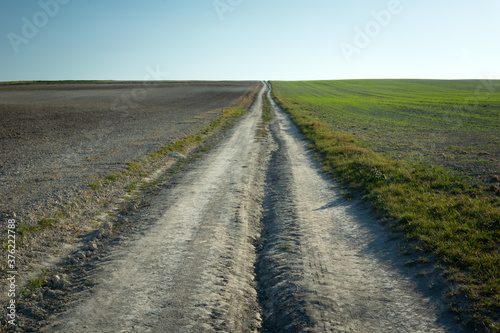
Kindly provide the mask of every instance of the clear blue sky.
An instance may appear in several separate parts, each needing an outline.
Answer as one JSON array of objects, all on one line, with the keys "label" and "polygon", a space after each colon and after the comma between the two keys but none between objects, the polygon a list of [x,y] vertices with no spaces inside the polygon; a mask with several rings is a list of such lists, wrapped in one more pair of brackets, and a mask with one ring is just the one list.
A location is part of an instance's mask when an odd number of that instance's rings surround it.
[{"label": "clear blue sky", "polygon": [[[115,0],[0,0],[0,81],[85,79],[139,80],[150,78],[151,69],[170,74],[156,77],[169,80],[241,80],[250,79],[295,80],[365,78],[500,78],[500,1],[496,0],[400,0],[398,4],[391,0]],[[372,12],[379,13],[378,22]]]}]

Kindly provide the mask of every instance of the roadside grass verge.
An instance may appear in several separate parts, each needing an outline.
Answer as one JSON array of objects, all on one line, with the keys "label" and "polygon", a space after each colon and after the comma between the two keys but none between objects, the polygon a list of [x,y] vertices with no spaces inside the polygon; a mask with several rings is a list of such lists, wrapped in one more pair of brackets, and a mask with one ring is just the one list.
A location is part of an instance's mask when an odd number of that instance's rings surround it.
[{"label": "roadside grass verge", "polygon": [[280,107],[288,113],[301,130],[306,139],[310,141],[325,169],[343,184],[362,193],[363,199],[369,200],[380,217],[384,216],[396,221],[391,227],[395,231],[403,231],[407,239],[421,242],[423,250],[437,254],[439,258],[449,266],[445,273],[449,281],[458,283],[457,293],[471,301],[467,307],[453,306],[453,312],[472,318],[466,323],[470,327],[479,328],[483,327],[490,331],[496,332],[500,331],[499,313],[500,307],[500,260],[498,239],[500,239],[500,200],[490,192],[476,186],[472,186],[466,179],[440,166],[435,166],[408,159],[393,159],[386,155],[376,152],[362,140],[348,133],[336,131],[316,117],[310,107],[314,102],[314,98],[310,98],[307,105],[292,99],[280,89],[280,83],[273,84],[273,97]]}]

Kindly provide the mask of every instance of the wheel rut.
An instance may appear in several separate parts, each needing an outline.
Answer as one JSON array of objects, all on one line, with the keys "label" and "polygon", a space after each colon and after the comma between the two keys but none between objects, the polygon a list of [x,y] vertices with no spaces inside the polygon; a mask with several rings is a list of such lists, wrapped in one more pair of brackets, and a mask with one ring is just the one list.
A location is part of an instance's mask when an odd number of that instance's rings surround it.
[{"label": "wheel rut", "polygon": [[[389,240],[387,230],[371,217],[369,209],[360,202],[344,200],[336,184],[323,174],[297,129],[272,100],[267,86],[262,89],[250,111],[206,157],[195,163],[175,180],[175,185],[159,193],[140,216],[146,216],[142,222],[148,226],[143,234],[121,242],[113,248],[91,277],[96,283],[90,292],[84,293],[68,306],[66,311],[50,320],[42,332],[373,332],[461,332],[461,328],[454,324],[436,298],[417,289],[409,273],[400,269],[403,265],[397,254],[397,244]],[[262,119],[262,99],[266,93],[271,102],[273,119],[265,125]]]},{"label": "wheel rut", "polygon": [[271,133],[273,142],[271,146],[272,151],[266,175],[265,197],[263,203],[263,228],[258,250],[259,257],[256,266],[256,271],[260,301],[263,313],[263,331],[268,332],[288,331],[292,328],[297,331],[300,327],[307,327],[310,322],[306,313],[300,305],[300,301],[298,290],[301,280],[301,272],[303,265],[298,249],[300,248],[300,226],[298,222],[298,214],[295,202],[294,191],[292,187],[293,177],[290,158],[287,154],[282,142],[279,138],[277,133],[274,129]]},{"label": "wheel rut", "polygon": [[285,114],[272,100],[268,91],[273,117],[270,126],[273,144],[271,156],[266,174],[262,236],[259,244],[256,268],[260,303],[263,314],[262,332],[460,332],[464,330],[454,322],[437,295],[423,291],[415,281],[416,272],[404,268],[404,258],[398,254],[399,246],[388,231],[373,216],[368,206],[358,201],[344,199],[338,186],[324,174],[297,128]]}]

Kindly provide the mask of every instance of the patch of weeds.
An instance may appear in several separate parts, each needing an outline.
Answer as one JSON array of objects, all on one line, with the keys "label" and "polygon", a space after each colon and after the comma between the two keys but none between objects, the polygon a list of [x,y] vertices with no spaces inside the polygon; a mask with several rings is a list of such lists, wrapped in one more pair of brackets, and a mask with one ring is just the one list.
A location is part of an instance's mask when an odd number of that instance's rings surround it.
[{"label": "patch of weeds", "polygon": [[430,263],[429,259],[427,257],[423,256],[416,259],[407,261],[405,264],[405,266],[411,267],[417,265],[417,264],[421,264]]},{"label": "patch of weeds", "polygon": [[59,210],[57,210],[54,214],[57,218],[62,219],[64,219],[66,216],[65,212],[61,209]]},{"label": "patch of weeds", "polygon": [[39,221],[39,229],[43,230],[48,229],[54,226],[59,220],[55,218],[45,218]]},{"label": "patch of weeds", "polygon": [[94,182],[90,183],[87,185],[94,191],[95,191],[99,190],[100,186],[98,183]]},{"label": "patch of weeds", "polygon": [[141,163],[134,161],[130,161],[132,162],[128,162],[127,167],[128,174],[129,173],[135,173],[141,169]]},{"label": "patch of weeds", "polygon": [[447,281],[451,283],[455,283],[460,282],[464,279],[463,278],[462,274],[458,273],[454,273],[447,276]]},{"label": "patch of weeds", "polygon": [[412,247],[414,251],[420,252],[424,252],[424,247],[423,249],[422,245],[418,244],[411,244],[411,248]]},{"label": "patch of weeds", "polygon": [[453,302],[449,304],[449,308],[452,313],[457,314],[463,313],[463,310],[457,303]]},{"label": "patch of weeds", "polygon": [[26,235],[34,232],[38,229],[36,227],[31,225],[23,224],[24,225],[19,225],[17,228],[17,233],[22,236],[26,236]]},{"label": "patch of weeds", "polygon": [[272,120],[272,116],[271,111],[270,113],[271,108],[267,95],[268,94],[265,94],[262,99],[262,108],[263,106],[262,115],[262,120],[265,122],[269,122]]},{"label": "patch of weeds", "polygon": [[90,280],[86,280],[84,283],[84,285],[88,287],[92,287],[98,284],[97,282]]},{"label": "patch of weeds", "polygon": [[354,196],[352,192],[348,190],[341,190],[340,193],[344,198],[347,201],[351,201],[354,197]]},{"label": "patch of weeds", "polygon": [[20,295],[23,296],[28,296],[32,294],[37,293],[42,286],[46,283],[50,273],[48,270],[44,268],[39,276],[35,278],[30,280],[27,286],[21,291]]},{"label": "patch of weeds", "polygon": [[126,186],[125,187],[125,191],[126,189],[128,193],[130,193],[134,191],[137,185],[137,183],[135,182],[133,182],[131,183]]},{"label": "patch of weeds", "polygon": [[111,174],[105,177],[105,178],[110,181],[116,181],[118,178],[116,174]]}]

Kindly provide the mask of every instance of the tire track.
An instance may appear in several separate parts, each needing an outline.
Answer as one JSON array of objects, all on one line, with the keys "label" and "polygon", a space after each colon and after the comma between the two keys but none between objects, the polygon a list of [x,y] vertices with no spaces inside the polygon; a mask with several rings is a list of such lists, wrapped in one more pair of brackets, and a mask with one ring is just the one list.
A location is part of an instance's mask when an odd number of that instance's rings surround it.
[{"label": "tire track", "polygon": [[140,237],[122,242],[113,249],[91,278],[98,284],[44,328],[43,332],[414,332],[462,332],[435,300],[417,289],[409,273],[402,271],[395,244],[388,241],[389,233],[373,219],[366,207],[355,201],[345,201],[334,183],[322,173],[297,129],[271,99],[273,118],[269,126],[271,134],[262,139],[261,111],[264,86],[250,111],[212,152],[179,177],[175,186],[159,194],[145,211],[150,217],[143,222],[150,225]]},{"label": "tire track", "polygon": [[289,119],[272,100],[273,118],[271,125],[275,146],[267,173],[263,221],[264,225],[256,271],[258,276],[259,296],[263,314],[263,332],[462,332],[462,328],[455,324],[440,302],[428,297],[418,290],[409,272],[402,271],[402,262],[394,242],[389,242],[390,233],[373,218],[367,207],[356,201],[345,201],[336,186],[325,176],[307,148],[307,144]]},{"label": "tire track", "polygon": [[92,280],[97,283],[90,294],[84,295],[42,331],[49,332],[210,332],[218,331],[239,332],[257,332],[260,326],[260,314],[254,277],[255,249],[254,245],[260,234],[261,201],[266,157],[256,136],[258,125],[261,121],[261,106],[263,87],[250,111],[230,132],[228,136],[205,158],[196,163],[180,177],[178,184],[171,189],[159,194],[147,211],[142,214],[152,216],[151,225],[144,234],[133,240],[127,241],[113,249],[108,261],[104,261]]},{"label": "tire track", "polygon": [[279,132],[272,130],[273,141],[271,158],[266,176],[266,184],[263,208],[263,229],[260,242],[259,259],[256,268],[260,301],[263,313],[263,331],[268,332],[274,332],[295,330],[309,325],[309,319],[303,309],[299,306],[298,289],[301,280],[302,260],[300,254],[297,250],[300,246],[300,227],[298,223],[298,213],[295,204],[294,192],[292,187],[293,177],[290,158],[287,154],[282,142],[279,138]]}]

